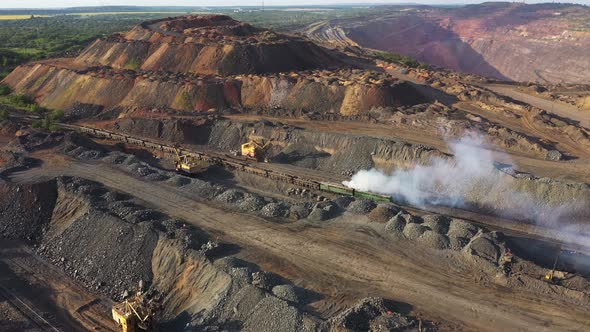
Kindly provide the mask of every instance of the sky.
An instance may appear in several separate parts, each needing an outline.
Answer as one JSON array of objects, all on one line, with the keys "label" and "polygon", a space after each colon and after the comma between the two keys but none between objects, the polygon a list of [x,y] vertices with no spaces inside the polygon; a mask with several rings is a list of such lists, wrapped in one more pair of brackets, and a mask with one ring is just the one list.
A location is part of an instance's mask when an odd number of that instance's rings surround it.
[{"label": "sky", "polygon": [[[126,5],[151,6],[233,6],[260,5],[263,0],[170,0],[166,1],[158,0],[0,0],[0,8],[63,8],[68,7],[91,6]],[[281,5],[310,5],[333,4],[356,3],[407,3],[412,2],[428,4],[444,4],[475,3],[484,1],[454,0],[449,1],[437,0],[369,0],[365,1],[361,0],[264,0],[266,6]],[[559,2],[572,2],[590,5],[590,0],[578,0],[572,1],[562,0]],[[540,1],[528,0],[527,3],[551,2],[556,2],[551,0],[544,0]]]}]

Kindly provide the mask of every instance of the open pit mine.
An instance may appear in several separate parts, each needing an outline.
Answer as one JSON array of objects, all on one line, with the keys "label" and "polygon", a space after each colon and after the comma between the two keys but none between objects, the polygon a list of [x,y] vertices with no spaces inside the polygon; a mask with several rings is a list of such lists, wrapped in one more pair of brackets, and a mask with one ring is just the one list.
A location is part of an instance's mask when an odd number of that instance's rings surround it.
[{"label": "open pit mine", "polygon": [[142,23],[130,31],[98,39],[76,57],[49,59],[19,66],[1,82],[16,94],[30,96],[43,108],[63,111],[63,118],[13,109],[0,126],[0,330],[15,331],[238,331],[588,331],[590,320],[590,122],[568,100],[543,96],[556,87],[510,83],[450,71],[408,68],[376,59],[371,53],[321,46],[298,34],[283,34],[218,15],[169,18]]}]

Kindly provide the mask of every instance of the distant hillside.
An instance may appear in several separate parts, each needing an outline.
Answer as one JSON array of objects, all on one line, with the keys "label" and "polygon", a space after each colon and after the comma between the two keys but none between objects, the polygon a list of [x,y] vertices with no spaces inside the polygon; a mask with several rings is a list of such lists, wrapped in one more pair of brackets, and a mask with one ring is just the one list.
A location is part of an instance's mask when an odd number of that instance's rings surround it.
[{"label": "distant hillside", "polygon": [[508,80],[525,81],[590,83],[590,7],[566,4],[549,4],[527,5],[520,3],[485,3],[453,8],[418,7],[399,9],[385,7],[382,14],[345,20],[333,20],[320,26],[316,25],[307,30],[311,37],[325,41],[331,36],[338,36],[336,43],[340,44],[346,40],[366,47],[404,54],[436,66]]}]

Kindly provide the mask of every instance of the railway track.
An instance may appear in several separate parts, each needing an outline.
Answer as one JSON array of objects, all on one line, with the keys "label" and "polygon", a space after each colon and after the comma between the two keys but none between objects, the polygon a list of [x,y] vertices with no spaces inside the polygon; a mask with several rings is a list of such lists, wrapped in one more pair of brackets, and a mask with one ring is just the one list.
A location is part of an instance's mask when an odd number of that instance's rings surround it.
[{"label": "railway track", "polygon": [[74,131],[98,138],[121,142],[138,146],[146,149],[155,150],[171,154],[176,154],[185,155],[190,157],[210,164],[217,165],[229,169],[265,177],[277,181],[285,182],[296,186],[339,195],[343,195],[369,199],[379,202],[392,202],[392,197],[369,192],[363,192],[335,183],[326,182],[321,179],[309,176],[303,177],[286,172],[278,171],[262,166],[265,164],[253,163],[230,156],[219,153],[209,152],[201,152],[161,143],[145,139],[108,131],[91,127],[60,123],[58,126],[63,129]]},{"label": "railway track", "polygon": [[[269,168],[262,163],[254,163],[221,153],[211,152],[201,152],[157,142],[146,139],[86,126],[61,123],[57,126],[65,130],[78,132],[92,137],[134,145],[147,149],[173,154],[177,153],[177,148],[180,154],[190,156],[202,161],[229,169],[264,177],[317,191],[326,192],[333,194],[369,199],[379,202],[394,202],[393,197],[369,192],[358,191],[336,183],[326,182],[320,178],[307,174],[301,176],[291,173],[287,170],[277,171]],[[435,207],[426,207],[418,208],[409,206],[404,202],[395,202],[407,208],[428,213],[439,213],[443,211],[447,214],[468,220],[489,228],[511,234],[521,235],[550,242],[562,248],[590,255],[590,247],[585,243],[577,243],[565,242],[554,237],[555,230],[539,226],[523,225],[520,221],[503,219],[490,215],[455,209]],[[502,165],[495,165],[498,170],[514,177],[514,172],[506,170]],[[26,116],[18,119],[29,121],[38,119],[34,117]],[[484,221],[473,219],[476,214],[480,216]],[[577,236],[583,235],[584,239],[588,234],[570,234]]]},{"label": "railway track", "polygon": [[61,332],[61,330],[46,319],[38,312],[31,306],[9,289],[0,284],[0,298],[4,298],[8,303],[42,331]]}]

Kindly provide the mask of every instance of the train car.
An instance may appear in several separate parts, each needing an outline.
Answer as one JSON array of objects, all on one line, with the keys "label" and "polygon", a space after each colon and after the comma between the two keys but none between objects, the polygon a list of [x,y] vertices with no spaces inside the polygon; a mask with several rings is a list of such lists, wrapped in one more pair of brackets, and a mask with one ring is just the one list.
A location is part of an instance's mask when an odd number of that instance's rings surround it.
[{"label": "train car", "polygon": [[378,202],[392,202],[392,196],[384,195],[368,192],[359,191],[342,185],[327,183],[320,183],[320,190],[322,191],[345,196],[351,196],[357,198],[367,199],[372,200]]}]

